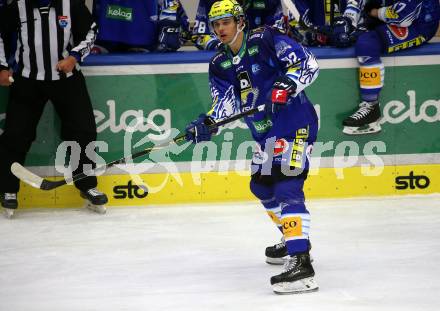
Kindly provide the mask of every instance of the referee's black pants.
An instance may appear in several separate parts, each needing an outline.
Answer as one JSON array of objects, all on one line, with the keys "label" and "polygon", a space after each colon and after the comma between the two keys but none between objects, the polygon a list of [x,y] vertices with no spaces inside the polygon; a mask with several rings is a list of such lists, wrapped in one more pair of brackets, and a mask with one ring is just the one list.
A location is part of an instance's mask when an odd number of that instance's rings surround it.
[{"label": "referee's black pants", "polygon": [[[50,100],[53,104],[61,122],[61,139],[68,141],[76,141],[81,147],[81,153],[78,167],[72,174],[82,173],[84,164],[95,164],[85,154],[85,148],[91,142],[96,140],[96,125],[91,101],[86,86],[84,76],[78,71],[72,76],[65,79],[53,81],[40,81],[19,77],[14,77],[15,81],[10,87],[9,103],[7,107],[4,133],[0,137],[0,193],[15,193],[19,191],[19,180],[11,173],[10,169],[12,162],[24,163],[26,156],[36,136],[36,129],[46,103]],[[94,175],[75,182],[77,188],[84,191],[97,186],[97,180]]]}]

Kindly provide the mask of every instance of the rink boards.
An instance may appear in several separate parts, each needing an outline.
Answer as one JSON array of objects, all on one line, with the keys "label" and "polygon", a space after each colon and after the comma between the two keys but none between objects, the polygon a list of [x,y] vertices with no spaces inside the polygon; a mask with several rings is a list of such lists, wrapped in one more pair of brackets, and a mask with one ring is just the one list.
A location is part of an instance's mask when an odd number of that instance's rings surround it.
[{"label": "rink boards", "polygon": [[[439,172],[440,160],[440,88],[431,86],[438,85],[440,74],[440,48],[435,44],[417,51],[406,52],[396,57],[385,57],[386,74],[385,87],[381,96],[381,107],[384,115],[381,134],[353,137],[342,134],[341,121],[358,103],[357,64],[350,49],[341,51],[330,49],[314,50],[318,57],[321,69],[320,77],[307,91],[320,118],[320,131],[313,153],[313,169],[305,187],[306,195],[311,198],[406,194],[422,194],[440,192]],[[157,145],[175,135],[200,113],[209,110],[210,100],[207,78],[208,60],[213,54],[186,52],[163,55],[152,54],[143,58],[112,55],[106,58],[91,58],[89,65],[83,67],[94,107],[98,131],[100,154],[107,162],[147,147]],[[186,144],[153,154],[148,158],[136,159],[133,167],[129,166],[110,170],[100,178],[100,186],[110,197],[110,205],[135,205],[246,200],[253,199],[248,189],[249,177],[247,172],[253,144],[244,122],[237,122],[223,131],[205,148]],[[39,126],[38,135],[25,164],[39,174],[46,176],[60,176],[54,168],[59,141],[59,122],[49,104]],[[74,187],[68,186],[46,193],[23,186],[20,194],[21,206],[77,206],[81,202]],[[5,90],[0,88],[0,131],[4,124]],[[146,195],[137,185],[141,179],[145,182],[150,193]],[[57,163],[64,159],[58,157]]]},{"label": "rink boards", "polygon": [[[246,171],[223,174],[216,172],[203,172],[199,174],[189,173],[158,173],[137,175],[145,184],[152,193],[146,195],[142,188],[136,185],[133,176],[127,175],[111,175],[101,176],[99,180],[100,188],[109,195],[109,205],[121,206],[126,205],[154,205],[161,204],[214,202],[255,200],[248,187],[250,179]],[[320,168],[318,174],[312,171],[305,184],[305,190],[306,198],[334,198],[416,194],[440,193],[440,165],[432,165],[385,166],[378,176],[366,176],[360,167],[354,167],[341,169],[329,168]],[[42,206],[67,207],[81,206],[82,202],[73,186],[65,186],[52,191],[44,192],[23,184],[20,194],[21,206],[29,207]]]}]

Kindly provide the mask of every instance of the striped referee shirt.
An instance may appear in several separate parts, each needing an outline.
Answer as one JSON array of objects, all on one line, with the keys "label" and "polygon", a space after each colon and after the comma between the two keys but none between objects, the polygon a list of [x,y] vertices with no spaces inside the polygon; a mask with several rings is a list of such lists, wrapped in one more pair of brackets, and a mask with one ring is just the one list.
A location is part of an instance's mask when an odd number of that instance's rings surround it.
[{"label": "striped referee shirt", "polygon": [[[7,58],[4,40],[9,40],[11,32],[17,34],[17,46],[15,54],[15,61],[17,65],[17,73],[24,77],[36,80],[52,81],[66,78],[72,75],[57,71],[56,67],[58,62],[70,55],[76,58],[80,63],[89,54],[97,34],[97,26],[93,21],[92,17],[83,0],[14,0],[3,8],[2,20],[0,20],[0,70],[8,68]],[[78,64],[74,71],[80,70]]]}]

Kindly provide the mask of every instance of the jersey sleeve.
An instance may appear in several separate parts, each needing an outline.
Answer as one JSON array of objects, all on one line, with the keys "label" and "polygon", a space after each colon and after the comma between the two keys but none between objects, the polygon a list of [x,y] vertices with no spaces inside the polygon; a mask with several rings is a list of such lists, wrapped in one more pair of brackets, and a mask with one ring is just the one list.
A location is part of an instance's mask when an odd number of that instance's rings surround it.
[{"label": "jersey sleeve", "polygon": [[8,3],[5,0],[0,7],[0,70],[8,69],[8,59],[13,52],[11,50],[11,45],[13,37],[12,33],[17,31],[20,21],[18,15],[18,10],[16,2],[12,3]]},{"label": "jersey sleeve", "polygon": [[6,39],[6,35],[0,33],[0,70],[8,69],[8,65],[6,57],[6,50],[5,43],[3,39],[5,37]]},{"label": "jersey sleeve", "polygon": [[281,65],[286,72],[286,76],[295,82],[297,86],[296,94],[298,94],[312,83],[317,77],[319,73],[319,67],[315,56],[306,48],[287,36],[277,32],[273,32],[273,44],[274,42],[276,56]]},{"label": "jersey sleeve", "polygon": [[96,38],[98,30],[97,24],[94,21],[92,15],[86,6],[84,2],[80,0],[75,0],[77,1],[72,1],[71,16],[72,14],[72,29],[73,41],[75,45],[69,53],[76,58],[79,62],[84,60],[89,54],[94,45]]},{"label": "jersey sleeve", "polygon": [[392,6],[381,7],[378,11],[378,18],[387,24],[391,24],[396,25],[402,27],[409,27],[419,16],[421,11],[422,5],[422,1],[410,0],[403,0],[395,2]]},{"label": "jersey sleeve", "polygon": [[183,31],[189,31],[189,20],[186,12],[180,0],[160,0],[159,3],[159,12],[160,10],[159,18],[159,22],[164,21],[169,21],[174,22],[180,26]]},{"label": "jersey sleeve", "polygon": [[296,8],[300,16],[300,22],[306,26],[307,27],[312,27],[313,25],[310,14],[310,8],[307,2],[307,0],[289,0],[292,1]]},{"label": "jersey sleeve", "polygon": [[210,33],[208,17],[208,9],[206,1],[202,0],[199,0],[199,3],[197,11],[195,18],[195,22],[193,30],[193,35],[209,35]]},{"label": "jersey sleeve", "polygon": [[285,22],[283,8],[280,1],[274,1],[271,6],[270,11],[266,18],[264,22],[265,25],[268,25],[276,28],[283,32],[286,31],[286,27]]},{"label": "jersey sleeve", "polygon": [[229,82],[227,78],[217,67],[216,63],[211,62],[209,70],[209,83],[212,100],[212,105],[211,109],[207,114],[213,118],[217,122],[221,120],[229,117],[235,114],[239,111],[239,102],[238,104],[234,88],[234,85]]}]

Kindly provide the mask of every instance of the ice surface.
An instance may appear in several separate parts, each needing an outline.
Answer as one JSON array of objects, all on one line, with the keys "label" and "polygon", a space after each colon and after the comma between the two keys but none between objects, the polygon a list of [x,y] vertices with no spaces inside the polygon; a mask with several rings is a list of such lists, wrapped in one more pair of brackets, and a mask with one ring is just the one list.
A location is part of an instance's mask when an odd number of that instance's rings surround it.
[{"label": "ice surface", "polygon": [[440,195],[422,196],[309,201],[309,207],[312,214],[312,251],[317,280],[320,286],[320,292],[298,295],[280,296],[273,294],[269,282],[270,276],[280,273],[281,267],[265,264],[264,247],[279,242],[280,235],[257,202],[250,203],[118,208],[109,208],[107,215],[98,215],[83,209],[30,209],[18,210],[13,220],[0,218],[0,311],[23,311],[154,310],[192,311],[241,310],[289,310],[302,311],[325,310],[360,310],[389,311],[440,310]]}]

